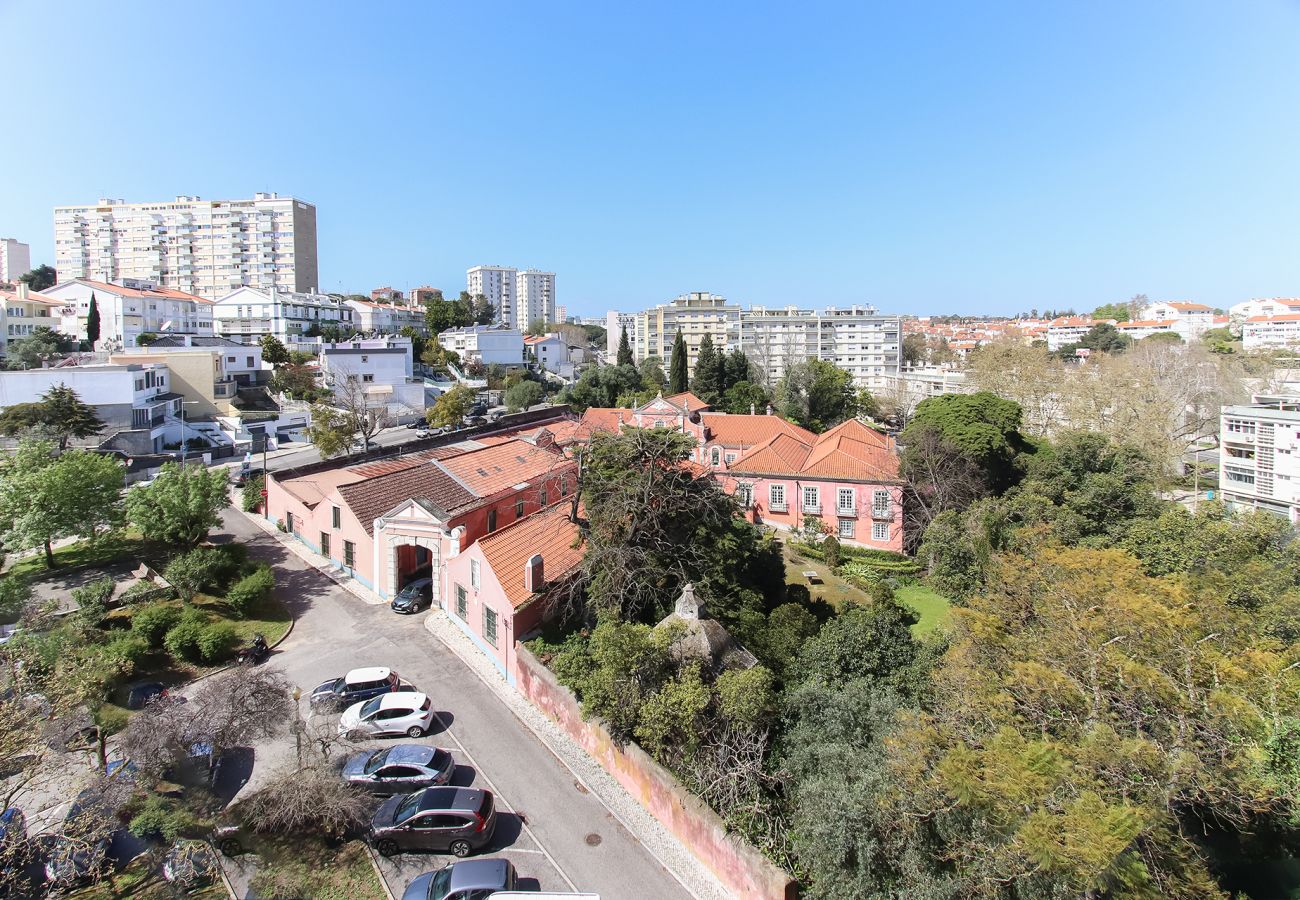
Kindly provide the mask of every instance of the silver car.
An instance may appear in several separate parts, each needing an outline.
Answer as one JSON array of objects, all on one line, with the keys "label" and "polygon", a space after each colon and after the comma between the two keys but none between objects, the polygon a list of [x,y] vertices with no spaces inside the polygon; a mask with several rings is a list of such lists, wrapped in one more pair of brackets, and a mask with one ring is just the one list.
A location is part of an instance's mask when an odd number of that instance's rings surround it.
[{"label": "silver car", "polygon": [[400,744],[393,747],[355,754],[348,759],[342,771],[342,777],[347,783],[364,789],[372,793],[384,795],[412,792],[421,788],[448,784],[455,769],[454,759],[448,751],[434,747],[415,744]]}]

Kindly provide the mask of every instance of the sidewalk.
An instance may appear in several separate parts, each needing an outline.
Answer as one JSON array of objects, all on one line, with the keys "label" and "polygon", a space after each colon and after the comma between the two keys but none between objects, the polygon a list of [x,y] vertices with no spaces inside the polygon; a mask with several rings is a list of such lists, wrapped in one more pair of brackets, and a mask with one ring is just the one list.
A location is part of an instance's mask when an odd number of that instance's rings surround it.
[{"label": "sidewalk", "polygon": [[384,605],[385,601],[363,586],[340,569],[323,561],[321,557],[305,546],[292,535],[282,532],[261,514],[244,512],[237,504],[232,507],[239,511],[263,531],[274,538],[290,552],[296,555],[304,562],[368,605]]}]

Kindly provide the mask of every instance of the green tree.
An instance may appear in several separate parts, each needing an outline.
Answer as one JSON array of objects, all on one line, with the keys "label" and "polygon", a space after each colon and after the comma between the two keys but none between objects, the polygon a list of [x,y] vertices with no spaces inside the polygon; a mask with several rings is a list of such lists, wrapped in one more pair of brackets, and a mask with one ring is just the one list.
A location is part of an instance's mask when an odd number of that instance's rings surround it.
[{"label": "green tree", "polygon": [[116,460],[89,451],[72,450],[55,457],[53,445],[43,441],[23,441],[0,470],[0,536],[9,550],[44,548],[47,567],[54,567],[51,543],[55,540],[76,535],[87,539],[94,538],[102,528],[113,528],[121,523],[123,468]]},{"label": "green tree", "polygon": [[628,336],[626,326],[621,331],[616,360],[618,365],[634,365],[634,360]]},{"label": "green tree", "polygon": [[732,414],[763,414],[771,402],[771,398],[766,389],[759,385],[746,381],[740,381],[728,388],[718,406],[722,411]]},{"label": "green tree", "polygon": [[1031,448],[1020,431],[1022,414],[1019,405],[988,392],[983,391],[969,395],[945,395],[926,399],[917,406],[911,421],[900,437],[900,442],[905,448],[901,461],[903,470],[909,469],[909,450],[920,445],[923,432],[934,429],[944,442],[958,450],[977,466],[989,489],[999,494],[1017,480],[1016,457]]},{"label": "green tree", "polygon": [[643,390],[657,393],[662,391],[667,383],[667,379],[662,366],[662,358],[652,355],[642,361],[638,367],[641,377],[641,385]]},{"label": "green tree", "polygon": [[138,346],[148,346],[155,342],[159,339],[158,335],[152,332],[143,332],[137,335],[136,342]]},{"label": "green tree", "polygon": [[1118,322],[1127,322],[1133,319],[1132,304],[1128,302],[1121,302],[1102,305],[1096,308],[1091,314],[1091,318],[1098,320],[1112,319]]},{"label": "green tree", "polygon": [[720,365],[721,392],[724,393],[737,384],[750,381],[752,367],[747,355],[740,348],[735,348],[725,356]]},{"label": "green tree", "polygon": [[59,451],[65,450],[71,438],[84,439],[101,433],[104,426],[93,407],[82,402],[76,392],[65,384],[52,386],[38,402],[13,405],[0,413],[0,432],[10,437],[30,433],[34,436],[48,436],[57,441]]},{"label": "green tree", "polygon": [[439,397],[435,403],[426,413],[426,418],[429,425],[435,427],[455,427],[460,425],[469,412],[477,395],[475,390],[463,385],[456,385]]},{"label": "green tree", "polygon": [[711,405],[717,402],[722,392],[722,377],[725,360],[715,349],[711,335],[706,333],[698,346],[693,382],[691,386],[692,392],[706,403]]},{"label": "green tree", "polygon": [[87,320],[87,339],[92,349],[99,339],[101,327],[100,314],[95,294],[93,290],[90,299]]},{"label": "green tree", "polygon": [[1057,352],[1063,360],[1077,356],[1076,350],[1081,349],[1104,353],[1120,353],[1131,345],[1131,339],[1120,333],[1116,327],[1106,322],[1101,322],[1094,325],[1078,342],[1066,345]]},{"label": "green tree", "polygon": [[453,321],[457,327],[468,327],[475,324],[474,298],[466,291],[461,291],[457,300],[453,301]]},{"label": "green tree", "polygon": [[926,361],[928,351],[926,335],[920,333],[909,333],[904,335],[901,348],[903,366],[922,366]]},{"label": "green tree", "polygon": [[485,295],[478,294],[473,297],[473,311],[474,323],[478,325],[489,325],[493,323],[497,316],[495,308]]},{"label": "green tree", "polygon": [[436,297],[426,302],[425,307],[425,321],[431,337],[435,338],[439,334],[453,328],[458,327],[459,312],[454,302],[446,301],[439,292]]},{"label": "green tree", "polygon": [[67,353],[71,348],[66,337],[46,327],[42,326],[37,328],[28,336],[9,341],[6,351],[5,362],[9,369],[25,369],[40,368],[44,362]]},{"label": "green tree", "polygon": [[642,388],[641,374],[635,367],[619,366],[606,366],[586,369],[575,384],[566,389],[564,401],[580,411],[590,407],[605,408],[616,406],[620,397],[639,392]]},{"label": "green tree", "polygon": [[543,318],[534,319],[529,322],[525,333],[530,336],[539,336],[547,334],[547,323]]},{"label": "green tree", "polygon": [[530,380],[522,380],[513,385],[505,391],[504,400],[509,412],[516,412],[527,409],[541,402],[544,395],[543,387],[538,383]]},{"label": "green tree", "polygon": [[264,335],[259,339],[263,360],[277,366],[290,362],[290,357],[287,348],[275,335],[269,333]]},{"label": "green tree", "polygon": [[311,409],[311,422],[307,429],[308,438],[323,459],[351,450],[356,432],[353,423],[345,412],[326,403],[314,403]]},{"label": "green tree", "polygon": [[127,496],[126,507],[128,519],[144,534],[146,539],[189,547],[196,545],[221,521],[220,512],[229,505],[227,473],[222,469],[207,469],[201,466],[181,466],[174,462],[167,462],[151,484],[132,487]]},{"label": "green tree", "polygon": [[34,292],[44,291],[54,286],[57,280],[57,271],[47,264],[43,264],[18,277],[20,282],[27,285],[30,290]]},{"label": "green tree", "polygon": [[668,382],[668,389],[671,394],[677,394],[688,390],[688,362],[686,345],[681,331],[678,329],[673,345],[670,360]]},{"label": "green tree", "polygon": [[1166,332],[1158,332],[1141,339],[1145,342],[1155,343],[1184,344],[1182,336],[1175,332],[1170,331]]},{"label": "green tree", "polygon": [[782,416],[816,432],[824,431],[857,414],[857,400],[851,376],[831,363],[820,359],[809,359],[790,366],[778,384],[776,391],[776,405]]},{"label": "green tree", "polygon": [[309,402],[323,396],[329,393],[319,386],[317,379],[317,373],[314,369],[302,364],[287,362],[278,366],[272,374],[268,384],[273,393],[283,393],[296,400]]}]

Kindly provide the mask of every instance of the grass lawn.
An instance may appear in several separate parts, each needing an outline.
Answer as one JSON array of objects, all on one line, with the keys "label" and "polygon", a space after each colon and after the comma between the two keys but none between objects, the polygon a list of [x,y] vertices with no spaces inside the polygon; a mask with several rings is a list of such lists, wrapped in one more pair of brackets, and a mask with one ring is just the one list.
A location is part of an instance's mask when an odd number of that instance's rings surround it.
[{"label": "grass lawn", "polygon": [[[863,590],[836,575],[824,563],[799,554],[787,542],[783,548],[786,567],[786,583],[807,586],[813,601],[821,600],[838,609],[847,604],[870,604],[870,597]],[[949,601],[924,585],[901,585],[895,592],[898,599],[918,613],[920,620],[912,629],[915,635],[920,636],[946,623],[949,617]],[[802,575],[806,571],[816,572],[819,583],[811,583]]]},{"label": "grass lawn", "polygon": [[926,586],[919,584],[899,586],[894,593],[897,599],[918,613],[920,620],[913,628],[914,635],[920,636],[947,623],[950,618],[950,602]]},{"label": "grass lawn", "polygon": [[38,551],[31,555],[20,558],[13,558],[5,569],[4,574],[16,574],[26,577],[38,577],[51,572],[65,570],[87,565],[108,563],[124,557],[140,558],[147,544],[138,532],[128,531],[106,536],[93,542],[79,541],[54,550],[55,569],[46,569],[44,551]]},{"label": "grass lawn", "polygon": [[387,896],[367,856],[364,846],[358,841],[349,842],[336,851],[311,840],[269,841],[267,845],[258,847],[258,869],[252,880],[253,890],[260,896],[288,897],[292,896],[311,897],[315,900],[386,900]]}]

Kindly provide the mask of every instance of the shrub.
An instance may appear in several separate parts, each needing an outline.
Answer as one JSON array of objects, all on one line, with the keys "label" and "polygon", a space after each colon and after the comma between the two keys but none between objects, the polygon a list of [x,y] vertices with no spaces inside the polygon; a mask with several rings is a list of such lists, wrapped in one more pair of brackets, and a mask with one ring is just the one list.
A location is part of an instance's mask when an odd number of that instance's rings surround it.
[{"label": "shrub", "polygon": [[79,608],[78,615],[84,620],[93,624],[99,622],[107,612],[107,605],[115,589],[116,585],[112,578],[106,577],[97,581],[73,590],[71,594],[73,601],[77,603]]},{"label": "shrub", "polygon": [[243,619],[254,609],[270,597],[274,587],[274,574],[269,566],[261,565],[250,574],[239,580],[227,593],[226,599],[234,615]]},{"label": "shrub", "polygon": [[824,562],[832,569],[839,565],[841,553],[841,548],[838,539],[832,535],[826,537],[821,544]]},{"label": "shrub", "polygon": [[191,609],[184,612],[174,626],[167,631],[164,640],[164,646],[175,659],[196,663],[200,661],[199,640],[205,629],[206,616],[196,610]]},{"label": "shrub", "polygon": [[186,832],[193,831],[197,823],[196,817],[173,801],[157,795],[150,795],[144,801],[140,809],[129,821],[129,830],[136,836],[143,839],[159,838],[170,844]]},{"label": "shrub", "polygon": [[132,617],[132,631],[142,636],[151,648],[157,649],[163,646],[164,637],[179,621],[182,615],[181,610],[175,606],[162,604],[154,604],[137,609]]},{"label": "shrub", "polygon": [[96,709],[94,713],[95,722],[106,735],[114,734],[124,729],[128,723],[130,718],[128,711],[118,706],[107,704],[103,704]]},{"label": "shrub", "polygon": [[151,582],[145,581],[138,581],[122,593],[118,599],[121,606],[133,606],[166,598],[168,594],[167,590]]},{"label": "shrub", "polygon": [[772,673],[761,665],[747,669],[725,671],[718,677],[715,686],[719,710],[725,719],[735,724],[751,727],[760,727],[769,719],[775,707],[774,681]]},{"label": "shrub", "polygon": [[28,581],[13,575],[0,578],[0,622],[13,622],[19,619],[24,609],[33,597]]},{"label": "shrub", "polygon": [[246,480],[241,490],[241,496],[242,508],[247,512],[255,512],[260,506],[263,500],[261,493],[265,488],[265,478],[261,474]]},{"label": "shrub", "polygon": [[164,577],[176,590],[182,600],[189,601],[199,592],[219,593],[235,578],[243,562],[233,554],[217,548],[201,548],[189,552],[173,560],[164,571]]},{"label": "shrub", "polygon": [[149,641],[139,633],[131,632],[123,632],[114,637],[106,646],[106,651],[110,657],[120,660],[125,668],[133,669],[144,661],[152,649]]},{"label": "shrub", "polygon": [[229,658],[237,640],[237,636],[233,626],[226,622],[216,622],[203,627],[198,633],[196,642],[198,652],[203,661],[210,664],[221,662]]}]

